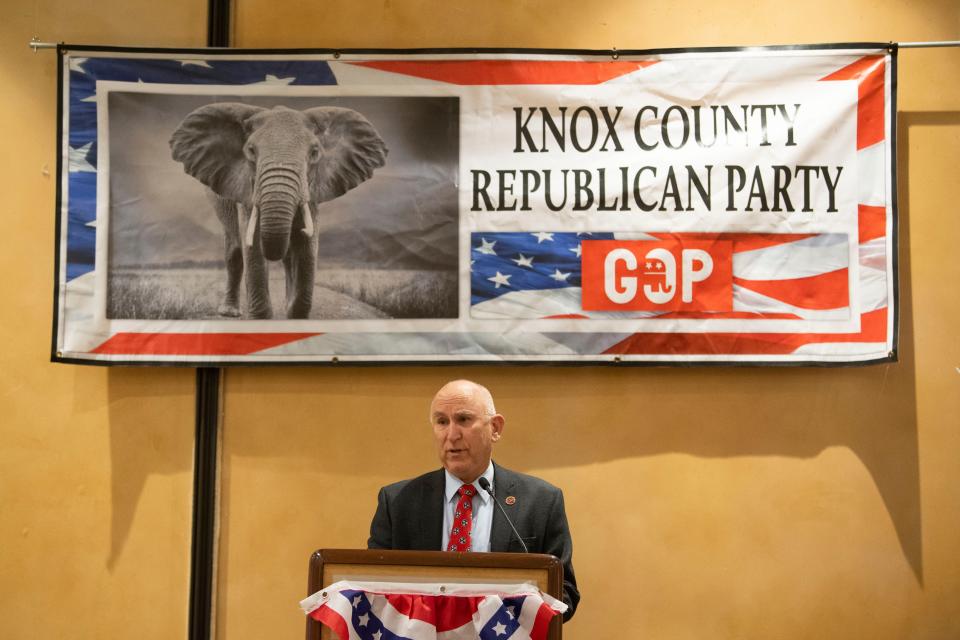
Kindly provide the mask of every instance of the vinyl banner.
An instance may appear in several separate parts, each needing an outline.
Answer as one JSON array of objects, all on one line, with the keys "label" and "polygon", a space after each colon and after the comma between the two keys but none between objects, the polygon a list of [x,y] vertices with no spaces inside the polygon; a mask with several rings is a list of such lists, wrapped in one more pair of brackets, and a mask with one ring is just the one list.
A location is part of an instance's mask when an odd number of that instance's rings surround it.
[{"label": "vinyl banner", "polygon": [[158,51],[61,46],[61,105],[54,361],[186,364],[465,361],[844,364],[896,359],[895,52],[886,45],[858,45],[612,52],[474,51]]}]

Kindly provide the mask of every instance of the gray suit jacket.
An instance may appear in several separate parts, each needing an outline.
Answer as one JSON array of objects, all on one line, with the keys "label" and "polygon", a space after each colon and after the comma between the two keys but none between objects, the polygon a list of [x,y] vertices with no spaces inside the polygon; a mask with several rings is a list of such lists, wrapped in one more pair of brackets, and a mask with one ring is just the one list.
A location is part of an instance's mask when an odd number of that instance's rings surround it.
[{"label": "gray suit jacket", "polygon": [[[531,553],[551,554],[559,558],[563,566],[563,601],[569,606],[563,621],[572,618],[580,598],[572,563],[572,544],[561,490],[539,478],[511,471],[495,464],[494,484],[497,500],[509,515]],[[441,550],[443,530],[443,505],[445,480],[443,470],[439,469],[409,480],[400,481],[382,488],[379,493],[377,509],[372,521],[368,549]],[[522,552],[522,548],[500,510],[495,508],[493,512],[490,546],[492,552]],[[514,496],[517,500],[511,506],[503,501],[507,496]]]}]

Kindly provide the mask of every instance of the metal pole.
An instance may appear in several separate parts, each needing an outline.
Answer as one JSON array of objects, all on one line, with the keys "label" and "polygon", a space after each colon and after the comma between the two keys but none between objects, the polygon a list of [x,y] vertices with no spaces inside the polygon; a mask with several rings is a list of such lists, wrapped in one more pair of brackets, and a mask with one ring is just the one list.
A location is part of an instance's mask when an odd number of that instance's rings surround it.
[{"label": "metal pole", "polygon": [[947,47],[960,47],[960,40],[955,41],[938,41],[916,42],[904,42],[896,43],[899,48],[924,48]]},{"label": "metal pole", "polygon": [[[907,42],[889,42],[899,48],[927,48],[960,47],[960,40],[955,40],[951,41],[929,41]],[[35,51],[42,49],[55,49],[58,43],[41,42],[38,38],[34,37],[27,45]],[[227,14],[225,18],[226,26],[222,26],[219,21],[215,27],[212,23],[208,25],[210,30],[217,29],[225,29],[225,34],[211,31],[207,36],[222,35],[226,36],[228,42],[229,30],[229,9],[227,9]],[[226,47],[229,45],[207,45],[210,47]],[[218,0],[210,0],[211,5],[216,4],[219,6]],[[208,42],[213,38],[208,37]],[[829,43],[823,46],[829,47]],[[616,47],[611,50],[616,51]]]},{"label": "metal pole", "polygon": [[41,42],[37,37],[33,37],[27,45],[36,53],[40,49],[55,49],[58,45],[55,43]]},{"label": "metal pole", "polygon": [[[196,369],[196,422],[194,472],[194,492],[188,632],[188,640],[209,640],[214,636],[216,603],[219,502],[219,477],[222,385],[224,376],[221,369],[206,367]],[[229,47],[231,0],[208,0],[208,12],[207,47]]]},{"label": "metal pole", "polygon": [[207,47],[230,47],[231,9],[231,4],[230,0],[208,0],[208,24]]},{"label": "metal pole", "polygon": [[189,640],[209,640],[212,636],[216,575],[219,481],[219,444],[220,426],[221,370],[217,368],[196,368],[196,383],[193,502],[188,633]]}]

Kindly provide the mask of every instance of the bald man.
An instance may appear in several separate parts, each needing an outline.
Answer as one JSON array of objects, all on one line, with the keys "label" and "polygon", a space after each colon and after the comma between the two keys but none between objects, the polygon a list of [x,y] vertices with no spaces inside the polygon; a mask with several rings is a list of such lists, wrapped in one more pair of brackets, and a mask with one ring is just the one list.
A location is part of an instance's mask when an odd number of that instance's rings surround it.
[{"label": "bald man", "polygon": [[[572,544],[561,490],[542,480],[506,469],[492,461],[492,448],[503,436],[505,418],[496,412],[492,395],[484,386],[467,380],[455,380],[444,385],[433,398],[430,408],[430,420],[438,456],[443,468],[384,487],[379,492],[377,509],[371,524],[368,548],[381,549],[523,552],[523,546],[488,493],[481,488],[480,479],[485,478],[517,529],[529,552],[551,554],[560,559],[564,569],[563,600],[569,607],[564,616],[564,622],[573,616],[580,598],[572,563]],[[468,511],[471,515],[469,527],[462,527],[463,514]]]}]

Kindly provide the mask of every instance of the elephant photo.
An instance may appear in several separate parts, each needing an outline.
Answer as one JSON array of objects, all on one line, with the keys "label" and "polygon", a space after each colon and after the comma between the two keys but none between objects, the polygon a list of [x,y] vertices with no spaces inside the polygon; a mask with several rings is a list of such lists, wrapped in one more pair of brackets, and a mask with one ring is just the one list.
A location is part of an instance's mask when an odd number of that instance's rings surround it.
[{"label": "elephant photo", "polygon": [[[173,159],[183,165],[184,171],[212,191],[216,215],[223,227],[226,270],[226,290],[217,312],[224,317],[272,318],[267,261],[283,261],[286,290],[286,318],[306,319],[311,311],[317,265],[319,205],[339,197],[372,177],[375,170],[385,165],[388,149],[377,130],[363,115],[352,109],[328,106],[296,110],[281,106],[267,108],[236,102],[222,102],[199,107],[184,118],[169,140]],[[245,282],[246,304],[241,311],[239,292],[241,281]]]}]

